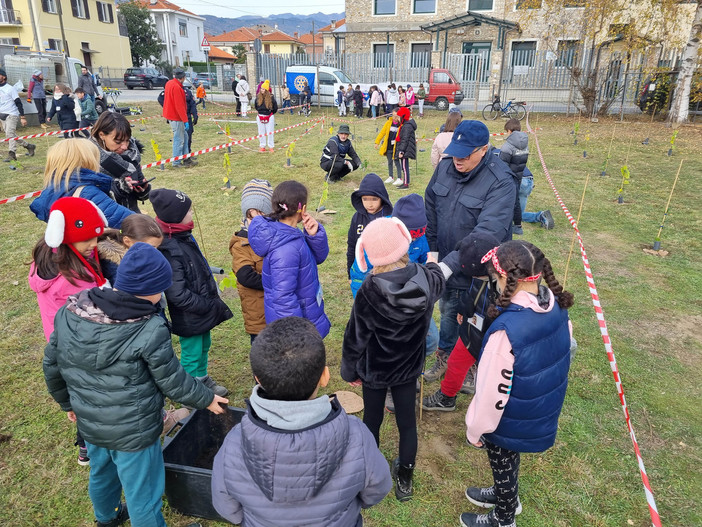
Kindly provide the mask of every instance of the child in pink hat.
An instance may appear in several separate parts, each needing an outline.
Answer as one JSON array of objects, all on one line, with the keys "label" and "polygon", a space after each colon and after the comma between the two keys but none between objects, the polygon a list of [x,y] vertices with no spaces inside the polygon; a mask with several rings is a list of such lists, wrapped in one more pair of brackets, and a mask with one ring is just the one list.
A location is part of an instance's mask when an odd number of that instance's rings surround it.
[{"label": "child in pink hat", "polygon": [[342,351],[341,377],[353,386],[363,385],[364,422],[379,444],[379,431],[383,420],[386,390],[391,390],[395,405],[395,416],[399,431],[399,456],[393,461],[392,471],[396,484],[395,494],[398,500],[405,501],[412,497],[412,481],[417,449],[417,436],[415,412],[416,382],[422,370],[425,352],[425,341],[435,303],[443,293],[445,282],[440,266],[432,263],[424,266],[409,261],[408,251],[412,238],[404,224],[396,218],[379,218],[365,227],[356,245],[356,263],[363,272],[367,267],[364,254],[373,266],[371,273],[363,282],[357,294],[345,332]]}]

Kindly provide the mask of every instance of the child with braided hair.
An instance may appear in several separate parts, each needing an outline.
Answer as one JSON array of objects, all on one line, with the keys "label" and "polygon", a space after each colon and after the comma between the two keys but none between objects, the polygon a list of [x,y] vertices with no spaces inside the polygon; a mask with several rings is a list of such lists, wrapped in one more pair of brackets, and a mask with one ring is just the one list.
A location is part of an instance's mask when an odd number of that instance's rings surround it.
[{"label": "child with braided hair", "polygon": [[464,494],[475,505],[487,508],[494,507],[488,514],[463,513],[460,517],[462,527],[516,527],[515,516],[522,511],[518,495],[518,476],[521,452],[543,452],[555,443],[559,416],[564,402],[570,364],[572,327],[566,310],[573,305],[573,295],[565,291],[554,275],[550,262],[537,247],[525,241],[508,241],[488,252],[482,259],[496,283],[500,296],[487,312],[495,319],[486,333],[480,355],[475,395],[466,415],[467,441],[476,448],[486,449],[493,474],[494,485],[486,488],[469,487]]}]

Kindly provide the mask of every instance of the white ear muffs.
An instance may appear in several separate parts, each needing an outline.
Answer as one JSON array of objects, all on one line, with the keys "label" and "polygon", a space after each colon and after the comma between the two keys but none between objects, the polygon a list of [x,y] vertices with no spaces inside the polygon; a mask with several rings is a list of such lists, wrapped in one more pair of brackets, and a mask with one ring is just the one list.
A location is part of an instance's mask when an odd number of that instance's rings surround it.
[{"label": "white ear muffs", "polygon": [[59,210],[53,210],[50,214],[47,224],[44,238],[47,245],[53,248],[58,248],[63,242],[65,230],[65,218],[63,213]]},{"label": "white ear muffs", "polygon": [[367,268],[365,254],[362,237],[362,233],[357,241],[355,251],[355,259],[358,266],[361,272],[367,272]]},{"label": "white ear muffs", "polygon": [[90,200],[86,200],[95,208],[103,222],[104,226],[104,227],[108,227],[108,221],[102,210]]}]

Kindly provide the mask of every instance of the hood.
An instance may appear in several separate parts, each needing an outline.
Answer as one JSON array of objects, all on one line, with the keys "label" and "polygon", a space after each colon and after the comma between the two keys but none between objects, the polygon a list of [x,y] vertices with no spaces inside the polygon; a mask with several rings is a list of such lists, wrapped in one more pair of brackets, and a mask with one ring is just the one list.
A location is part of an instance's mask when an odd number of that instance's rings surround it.
[{"label": "hood", "polygon": [[413,131],[415,131],[416,133],[417,125],[413,118],[410,118],[410,119],[406,121],[403,123],[402,124],[403,128],[405,126],[411,127]]},{"label": "hood", "polygon": [[382,180],[376,173],[368,173],[363,179],[360,184],[359,189],[353,192],[351,196],[351,201],[356,211],[368,214],[361,201],[363,196],[374,196],[380,198],[382,202],[382,215],[385,216],[392,214],[393,206],[388,195],[387,188]]},{"label": "hood", "polygon": [[369,293],[370,306],[382,316],[395,321],[405,323],[409,320],[415,320],[422,317],[431,306],[429,300],[430,289],[426,275],[422,267],[411,262],[404,268],[389,272],[370,276],[371,285]]},{"label": "hood", "polygon": [[41,195],[30,204],[30,208],[41,221],[48,222],[49,211],[52,204],[58,199],[63,196],[72,195],[76,188],[80,186],[94,186],[104,193],[109,195],[112,183],[112,178],[104,174],[94,172],[87,169],[81,168],[78,175],[72,175],[69,179],[67,189],[63,180],[57,190],[52,184],[43,189]]},{"label": "hood", "polygon": [[265,257],[271,252],[279,247],[304,236],[303,232],[298,229],[264,216],[256,216],[251,221],[249,228],[249,243],[251,247],[258,256]]},{"label": "hood", "polygon": [[348,448],[349,436],[349,425],[348,418],[336,399],[331,399],[331,413],[323,421],[307,428],[293,432],[272,428],[260,419],[249,405],[248,411],[241,423],[242,457],[252,480],[271,503],[302,504],[318,494],[339,468]]},{"label": "hood", "polygon": [[528,133],[521,131],[515,131],[507,137],[506,142],[511,144],[519,150],[526,150],[528,147]]},{"label": "hood", "polygon": [[36,271],[35,263],[32,261],[28,278],[29,287],[35,292],[38,293],[42,293],[49,289],[59,278],[62,275],[58,274],[50,279],[42,279]]},{"label": "hood", "polygon": [[113,239],[109,238],[104,239],[99,241],[97,247],[100,260],[106,260],[115,264],[119,265],[127,250],[127,248]]}]

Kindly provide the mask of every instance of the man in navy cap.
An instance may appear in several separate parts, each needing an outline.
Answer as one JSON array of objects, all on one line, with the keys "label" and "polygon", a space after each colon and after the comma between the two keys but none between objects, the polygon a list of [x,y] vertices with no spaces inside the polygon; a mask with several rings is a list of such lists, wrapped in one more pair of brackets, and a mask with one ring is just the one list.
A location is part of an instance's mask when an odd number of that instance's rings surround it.
[{"label": "man in navy cap", "polygon": [[506,164],[490,152],[489,133],[485,124],[479,121],[467,120],[460,123],[453,134],[452,140],[444,153],[448,156],[440,161],[425,191],[425,204],[428,222],[426,234],[430,249],[429,261],[439,261],[447,281],[446,289],[440,301],[441,317],[439,347],[437,351],[437,361],[424,377],[428,383],[437,380],[445,373],[448,357],[457,341],[459,326],[457,320],[460,296],[469,287],[469,279],[460,270],[458,243],[473,232],[488,233],[502,242],[511,238],[511,224],[516,193],[515,176]]}]

